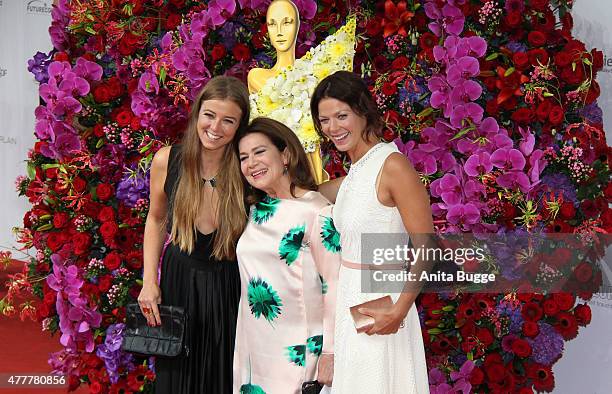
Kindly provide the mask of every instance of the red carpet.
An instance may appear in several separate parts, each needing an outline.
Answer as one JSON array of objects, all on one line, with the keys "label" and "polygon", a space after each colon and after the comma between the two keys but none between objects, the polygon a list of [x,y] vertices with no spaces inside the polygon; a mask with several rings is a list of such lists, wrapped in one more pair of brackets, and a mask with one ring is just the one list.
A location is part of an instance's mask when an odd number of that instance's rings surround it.
[{"label": "red carpet", "polygon": [[[18,316],[6,317],[0,314],[0,374],[5,378],[7,373],[13,373],[21,375],[49,374],[50,370],[47,360],[50,353],[60,350],[59,337],[58,333],[52,338],[48,332],[41,332],[40,324],[29,320],[22,322]],[[36,393],[45,394],[66,393],[67,389],[31,388],[24,389],[10,388],[1,388],[7,385],[0,382],[0,394],[9,393]],[[5,283],[9,275],[21,271],[22,263],[16,261],[5,271],[0,268],[0,299],[6,295]],[[84,388],[76,391],[80,393],[89,392]]]}]

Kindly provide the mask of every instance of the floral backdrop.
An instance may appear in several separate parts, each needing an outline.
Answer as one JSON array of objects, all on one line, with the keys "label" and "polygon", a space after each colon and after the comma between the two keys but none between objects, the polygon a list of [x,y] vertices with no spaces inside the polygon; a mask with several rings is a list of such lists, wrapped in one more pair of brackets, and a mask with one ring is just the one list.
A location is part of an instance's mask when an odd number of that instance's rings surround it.
[{"label": "floral backdrop", "polygon": [[[53,21],[49,31],[54,48],[49,53],[38,52],[27,64],[40,86],[41,105],[35,110],[37,142],[28,155],[28,174],[16,180],[17,191],[32,203],[17,236],[24,249],[35,248],[36,254],[9,283],[9,295],[0,301],[1,312],[41,321],[43,332],[56,333],[64,349],[49,358],[51,369],[68,376],[71,390],[86,384],[92,393],[150,391],[155,378],[153,360],[135,358],[120,351],[125,304],[137,297],[141,284],[143,226],[148,208],[148,170],[153,154],[162,146],[179,140],[193,97],[212,75],[229,74],[245,80],[249,68],[273,66],[276,54],[266,35],[265,13],[269,0],[80,0],[59,0],[52,12]],[[572,37],[571,0],[434,0],[378,1],[294,0],[300,12],[301,26],[297,42],[298,58],[342,26],[350,14],[357,17],[357,45],[353,69],[365,76],[386,120],[385,139],[396,143],[416,167],[430,191],[436,227],[439,233],[480,232],[572,233],[591,241],[612,230],[610,152],[603,132],[596,77],[603,64],[603,54]],[[528,289],[506,294],[422,294],[418,306],[424,334],[431,392],[551,392],[555,386],[552,365],[562,357],[565,341],[573,339],[592,318],[587,302],[598,287],[584,286],[571,292],[540,294]],[[323,149],[327,171],[334,177],[344,174],[349,164],[345,157],[326,144]],[[548,268],[552,278],[561,273],[575,276],[581,283],[597,281],[598,273],[582,266],[567,274],[562,263]],[[34,293],[36,300],[18,304],[19,293]],[[555,255],[568,257],[573,251],[569,247]]]}]

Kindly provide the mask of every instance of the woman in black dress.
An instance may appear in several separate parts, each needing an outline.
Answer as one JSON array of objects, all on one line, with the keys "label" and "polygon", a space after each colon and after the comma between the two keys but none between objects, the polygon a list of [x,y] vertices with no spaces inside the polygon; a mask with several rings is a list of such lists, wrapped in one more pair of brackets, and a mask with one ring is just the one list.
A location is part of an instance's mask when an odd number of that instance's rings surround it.
[{"label": "woman in black dress", "polygon": [[[240,280],[235,254],[235,245],[245,226],[247,217],[244,202],[244,186],[234,148],[234,135],[248,125],[249,105],[247,88],[240,80],[230,77],[214,77],[205,87],[193,103],[190,119],[181,145],[161,148],[156,154],[151,165],[150,190],[150,207],[145,226],[143,288],[137,300],[150,325],[161,324],[157,304],[182,306],[188,311],[189,325],[186,339],[190,349],[189,354],[170,359],[158,358],[156,362],[156,393],[232,393],[232,359],[234,350],[235,330],[240,290]],[[163,256],[160,283],[158,287],[158,265],[167,231],[170,235],[170,242]]]}]

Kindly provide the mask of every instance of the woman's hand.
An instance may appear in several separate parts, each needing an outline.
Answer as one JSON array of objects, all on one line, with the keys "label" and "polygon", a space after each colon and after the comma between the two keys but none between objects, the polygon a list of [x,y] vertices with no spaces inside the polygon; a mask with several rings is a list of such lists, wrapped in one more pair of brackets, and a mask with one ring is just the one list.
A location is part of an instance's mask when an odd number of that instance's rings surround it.
[{"label": "woman's hand", "polygon": [[138,297],[138,301],[141,311],[146,318],[149,326],[161,326],[161,321],[158,306],[161,302],[161,291],[159,287],[155,282],[151,284],[145,284],[142,289]]},{"label": "woman's hand", "polygon": [[334,355],[330,353],[324,353],[319,357],[318,364],[317,378],[318,382],[322,384],[327,386],[331,386],[333,381],[334,361]]},{"label": "woman's hand", "polygon": [[368,335],[372,335],[376,334],[381,335],[387,335],[396,333],[403,325],[404,320],[408,312],[398,304],[394,304],[394,306],[383,310],[374,309],[366,308],[368,307],[359,308],[359,312],[365,315],[371,316],[375,321],[373,325],[365,332]]}]

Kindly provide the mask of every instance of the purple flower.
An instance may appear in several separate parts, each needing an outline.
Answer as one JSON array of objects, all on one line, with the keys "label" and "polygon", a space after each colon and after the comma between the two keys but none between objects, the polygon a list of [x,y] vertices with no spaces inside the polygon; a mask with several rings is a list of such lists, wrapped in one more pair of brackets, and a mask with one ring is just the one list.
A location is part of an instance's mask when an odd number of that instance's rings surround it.
[{"label": "purple flower", "polygon": [[214,26],[219,26],[226,22],[228,18],[234,14],[236,8],[236,4],[235,0],[211,0],[208,6],[208,14]]},{"label": "purple flower", "polygon": [[466,360],[462,365],[459,371],[451,371],[450,376],[455,383],[453,386],[453,392],[455,393],[470,394],[472,386],[469,381],[472,372],[476,365],[470,360]]},{"label": "purple flower", "polygon": [[52,19],[52,23],[48,30],[51,38],[51,41],[54,47],[59,50],[64,50],[68,48],[69,44],[69,37],[67,27],[70,21],[70,15],[69,0],[60,0],[55,4],[53,5],[51,13]]},{"label": "purple flower", "polygon": [[446,377],[443,372],[436,368],[429,371],[429,376],[430,394],[446,394],[454,392],[451,387],[447,382]]},{"label": "purple flower", "polygon": [[474,224],[481,222],[481,217],[480,212],[476,206],[472,203],[468,203],[466,204],[458,204],[453,206],[448,209],[447,218],[448,222],[455,225],[462,227],[467,230]]},{"label": "purple flower", "polygon": [[255,10],[262,9],[260,10],[265,11],[265,8],[269,2],[269,0],[238,0],[239,5],[240,4],[241,9],[249,8]]},{"label": "purple flower", "polygon": [[497,177],[496,181],[499,186],[513,190],[519,189],[521,192],[526,193],[530,190],[531,186],[529,179],[525,173],[519,170],[511,170]]},{"label": "purple flower", "polygon": [[[63,159],[73,153],[78,152],[81,148],[81,143],[77,134],[67,132],[63,132],[60,134],[56,134],[55,140],[46,147],[41,147],[41,153],[46,156],[52,158]],[[65,124],[61,123],[55,123],[64,127],[65,127]]]},{"label": "purple flower", "polygon": [[118,371],[122,367],[126,366],[130,369],[133,358],[131,354],[122,351],[121,346],[125,324],[121,323],[113,324],[107,328],[105,342],[97,348],[96,353],[103,361],[104,359],[106,369],[109,374],[110,379],[113,384],[117,382],[120,376]]},{"label": "purple flower", "polygon": [[132,171],[126,172],[117,187],[116,196],[121,201],[127,206],[132,207],[136,206],[136,202],[141,198],[146,199],[149,191],[149,172],[143,173],[138,170]]},{"label": "purple flower", "polygon": [[316,15],[317,9],[317,3],[313,0],[292,0],[298,9],[300,16],[305,19],[312,19]]},{"label": "purple flower", "polygon": [[501,169],[512,170],[521,170],[525,167],[526,161],[524,156],[518,149],[498,148],[491,156],[491,163],[496,167]]},{"label": "purple flower", "polygon": [[548,174],[541,178],[541,182],[547,190],[558,192],[556,193],[561,192],[565,200],[570,201],[575,203],[577,201],[576,190],[568,176],[560,173],[556,173],[554,174]]},{"label": "purple flower", "polygon": [[152,93],[159,94],[159,89],[160,89],[158,81],[156,76],[150,71],[145,71],[139,79],[139,88],[143,91],[147,93]]},{"label": "purple flower", "polygon": [[456,105],[463,104],[476,100],[481,96],[482,92],[482,88],[480,84],[474,81],[470,80],[464,80],[458,84],[452,91],[451,96],[451,101],[452,105]]},{"label": "purple flower", "polygon": [[446,4],[442,9],[443,19],[443,26],[447,33],[454,35],[459,35],[463,30],[465,20],[462,10],[450,4]]},{"label": "purple flower", "polygon": [[474,177],[488,173],[493,169],[493,164],[491,163],[490,156],[487,152],[479,152],[473,155],[468,158],[464,165],[464,169],[467,175]]},{"label": "purple flower", "polygon": [[447,71],[447,79],[449,84],[453,87],[455,87],[461,84],[467,79],[479,75],[480,71],[480,67],[477,59],[473,57],[469,56],[464,56],[459,59],[455,64],[450,66]]},{"label": "purple flower", "polygon": [[485,40],[481,37],[477,36],[473,36],[461,39],[457,53],[458,57],[463,56],[470,56],[478,58],[482,57],[486,52],[487,48],[487,44]]},{"label": "purple flower", "polygon": [[578,115],[582,117],[586,121],[590,123],[598,124],[602,123],[603,113],[601,109],[596,102],[592,102],[594,103],[589,104],[578,110]]},{"label": "purple flower", "polygon": [[525,8],[524,7],[524,0],[506,0],[504,9],[505,8],[506,12],[523,12]]},{"label": "purple flower", "polygon": [[561,335],[550,325],[548,323],[540,322],[539,324],[539,334],[533,339],[527,339],[531,346],[533,351],[530,357],[532,359],[536,362],[546,365],[552,365],[561,355],[564,348],[564,341]]},{"label": "purple flower", "polygon": [[102,67],[98,64],[81,57],[77,59],[76,64],[73,71],[77,75],[88,80],[93,81],[98,81],[101,79],[103,71]]},{"label": "purple flower", "polygon": [[450,121],[452,126],[456,128],[460,129],[467,126],[463,121],[470,120],[477,125],[482,119],[484,112],[483,108],[479,105],[475,103],[470,102],[462,105],[458,105],[454,107],[450,116]]},{"label": "purple flower", "polygon": [[48,72],[47,71],[48,67],[51,62],[51,57],[55,50],[51,50],[48,55],[40,51],[35,54],[33,58],[28,60],[28,71],[34,74],[36,80],[40,83],[47,83],[49,78]]}]

